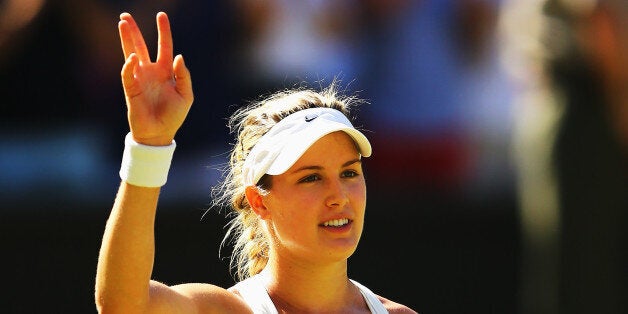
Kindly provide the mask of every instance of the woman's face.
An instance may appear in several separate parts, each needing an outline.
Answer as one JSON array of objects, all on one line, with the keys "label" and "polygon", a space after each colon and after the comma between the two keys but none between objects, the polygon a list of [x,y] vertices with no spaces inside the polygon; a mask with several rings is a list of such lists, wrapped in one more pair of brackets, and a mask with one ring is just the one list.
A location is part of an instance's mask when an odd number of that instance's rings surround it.
[{"label": "woman's face", "polygon": [[263,197],[263,203],[271,215],[265,218],[271,237],[271,245],[274,253],[281,255],[288,255],[294,258],[303,258],[310,262],[336,261],[348,258],[355,250],[362,232],[366,202],[366,187],[359,154],[353,141],[346,133],[339,131],[325,136],[313,144],[295,164],[283,174],[272,177],[272,186],[269,194]]}]

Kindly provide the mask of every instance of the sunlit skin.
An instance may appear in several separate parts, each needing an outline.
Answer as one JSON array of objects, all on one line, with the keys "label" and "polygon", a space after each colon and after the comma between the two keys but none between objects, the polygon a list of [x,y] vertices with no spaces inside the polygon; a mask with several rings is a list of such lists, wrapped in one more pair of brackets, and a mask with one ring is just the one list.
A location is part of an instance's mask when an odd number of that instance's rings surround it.
[{"label": "sunlit skin", "polygon": [[[345,260],[355,251],[362,232],[366,202],[366,188],[359,154],[354,143],[346,133],[339,131],[325,136],[313,144],[293,166],[283,174],[272,177],[272,187],[269,194],[263,197],[263,205],[269,212],[264,218],[268,230],[271,235],[272,247],[276,254],[295,259],[300,259],[305,263],[325,263]],[[348,218],[348,223],[341,226],[324,226],[324,222]]]}]

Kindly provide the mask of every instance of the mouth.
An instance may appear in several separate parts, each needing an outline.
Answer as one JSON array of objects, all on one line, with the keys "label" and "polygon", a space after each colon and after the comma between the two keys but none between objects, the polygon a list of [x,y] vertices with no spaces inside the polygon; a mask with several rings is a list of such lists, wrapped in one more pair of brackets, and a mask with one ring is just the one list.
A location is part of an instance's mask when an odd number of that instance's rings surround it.
[{"label": "mouth", "polygon": [[335,219],[327,221],[321,224],[322,226],[327,227],[338,227],[336,228],[342,227],[348,225],[351,221],[350,219],[346,218],[342,218],[340,219]]}]

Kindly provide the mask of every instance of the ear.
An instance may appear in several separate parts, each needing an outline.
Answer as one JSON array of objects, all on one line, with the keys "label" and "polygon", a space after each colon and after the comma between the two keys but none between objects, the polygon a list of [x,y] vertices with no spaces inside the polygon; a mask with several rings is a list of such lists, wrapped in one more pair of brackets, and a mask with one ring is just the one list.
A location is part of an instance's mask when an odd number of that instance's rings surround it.
[{"label": "ear", "polygon": [[247,201],[253,210],[261,219],[266,220],[270,215],[270,213],[266,207],[264,203],[262,194],[260,192],[257,187],[253,186],[248,186],[245,190],[245,194]]}]

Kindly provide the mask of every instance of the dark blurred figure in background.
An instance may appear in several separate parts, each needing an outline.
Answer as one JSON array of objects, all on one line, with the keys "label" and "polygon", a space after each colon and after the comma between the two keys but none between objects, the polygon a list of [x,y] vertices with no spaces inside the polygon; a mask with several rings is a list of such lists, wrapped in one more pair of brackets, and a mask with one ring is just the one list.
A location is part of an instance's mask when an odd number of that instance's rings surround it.
[{"label": "dark blurred figure in background", "polygon": [[521,298],[520,313],[625,313],[628,309],[628,233],[628,178],[626,152],[628,140],[628,2],[622,0],[566,1],[553,0],[533,1],[510,1],[506,15],[510,24],[506,29],[511,36],[506,48],[507,53],[512,59],[514,72],[524,85],[517,117],[516,137],[519,169],[523,247]]}]

